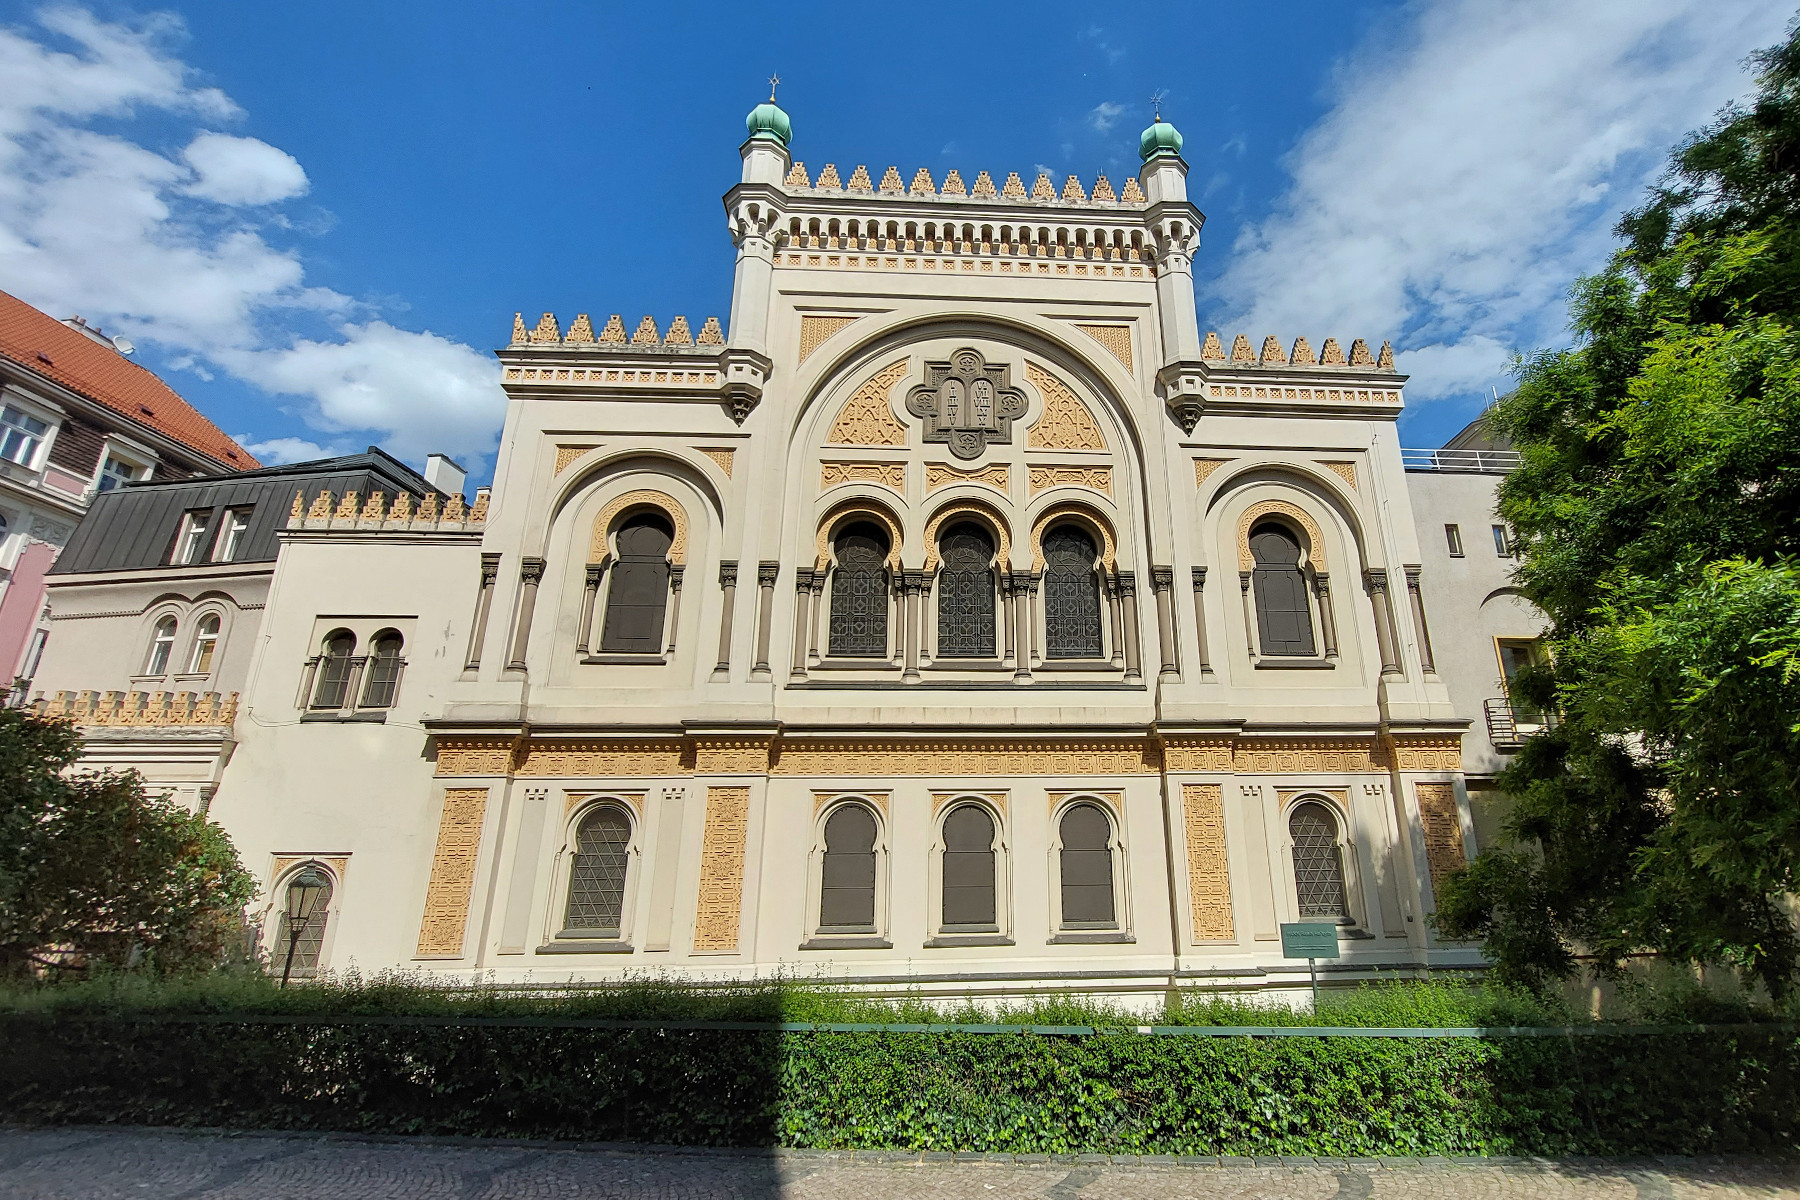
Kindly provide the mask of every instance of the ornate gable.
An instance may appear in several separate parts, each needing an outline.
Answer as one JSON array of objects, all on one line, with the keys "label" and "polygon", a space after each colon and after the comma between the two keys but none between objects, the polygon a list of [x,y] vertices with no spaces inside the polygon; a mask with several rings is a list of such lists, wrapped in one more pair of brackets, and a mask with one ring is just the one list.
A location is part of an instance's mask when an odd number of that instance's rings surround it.
[{"label": "ornate gable", "polygon": [[925,382],[911,390],[906,398],[907,411],[924,420],[924,442],[946,443],[956,457],[967,460],[979,457],[990,443],[1009,444],[1013,420],[1025,414],[1028,402],[1023,391],[1010,386],[1010,367],[988,365],[979,350],[966,347],[956,351],[947,362],[926,362]]}]

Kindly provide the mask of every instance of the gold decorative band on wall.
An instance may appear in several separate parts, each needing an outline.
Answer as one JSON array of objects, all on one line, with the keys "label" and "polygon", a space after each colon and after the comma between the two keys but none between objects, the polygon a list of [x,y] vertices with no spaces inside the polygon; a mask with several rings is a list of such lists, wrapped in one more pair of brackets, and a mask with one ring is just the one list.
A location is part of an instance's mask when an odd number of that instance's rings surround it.
[{"label": "gold decorative band on wall", "polygon": [[821,490],[827,490],[845,483],[868,482],[887,487],[905,495],[907,464],[903,462],[866,462],[826,461],[821,463]]},{"label": "gold decorative band on wall", "polygon": [[1032,496],[1054,487],[1063,486],[1077,486],[1099,491],[1109,496],[1113,495],[1112,470],[1107,466],[1034,466],[1029,467],[1029,491]]},{"label": "gold decorative band on wall", "polygon": [[799,739],[782,742],[770,774],[781,776],[853,776],[868,777],[929,775],[974,776],[1003,775],[1126,775],[1159,773],[1160,763],[1154,746],[1145,739],[1090,740],[1074,739],[1053,742],[1003,741],[946,741]]},{"label": "gold decorative band on wall", "polygon": [[707,792],[693,948],[696,952],[729,952],[738,948],[748,821],[749,787],[712,787]]},{"label": "gold decorative band on wall", "polygon": [[546,742],[533,740],[523,747],[516,775],[534,777],[610,777],[633,778],[686,774],[691,764],[691,754],[682,739],[621,741]]},{"label": "gold decorative band on wall", "polygon": [[417,950],[421,957],[462,957],[466,922],[473,886],[488,793],[488,788],[451,788],[445,792],[439,832],[429,880]]},{"label": "gold decorative band on wall", "polygon": [[1429,873],[1435,896],[1449,873],[1465,865],[1466,859],[1462,830],[1453,784],[1421,782],[1415,785],[1424,838]]},{"label": "gold decorative band on wall", "polygon": [[1221,784],[1185,784],[1183,794],[1187,848],[1192,938],[1195,942],[1235,940]]},{"label": "gold decorative band on wall", "polygon": [[925,469],[926,491],[928,495],[939,488],[960,483],[973,483],[991,487],[1006,495],[1010,490],[1010,467],[1006,464],[993,464],[973,470],[963,470],[941,463],[927,463]]}]

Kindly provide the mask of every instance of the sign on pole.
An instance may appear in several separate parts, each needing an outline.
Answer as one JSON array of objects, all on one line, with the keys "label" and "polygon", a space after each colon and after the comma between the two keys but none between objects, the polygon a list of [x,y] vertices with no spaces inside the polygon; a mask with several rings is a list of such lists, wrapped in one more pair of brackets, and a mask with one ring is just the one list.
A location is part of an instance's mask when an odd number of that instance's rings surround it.
[{"label": "sign on pole", "polygon": [[1315,1013],[1318,1007],[1318,991],[1316,969],[1316,960],[1320,958],[1335,959],[1339,957],[1338,927],[1333,923],[1317,922],[1281,923],[1280,930],[1284,958],[1304,958],[1308,960]]}]

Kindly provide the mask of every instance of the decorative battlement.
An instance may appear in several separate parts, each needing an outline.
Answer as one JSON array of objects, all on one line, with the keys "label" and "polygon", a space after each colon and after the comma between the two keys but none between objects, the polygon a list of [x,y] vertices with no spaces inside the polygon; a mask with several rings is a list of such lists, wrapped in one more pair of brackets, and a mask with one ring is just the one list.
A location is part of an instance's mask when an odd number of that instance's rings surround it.
[{"label": "decorative battlement", "polygon": [[1011,172],[997,189],[989,172],[980,170],[972,185],[967,185],[957,169],[950,169],[940,186],[926,167],[920,167],[906,184],[896,166],[888,166],[877,185],[864,164],[856,167],[845,184],[834,164],[826,164],[815,182],[810,178],[803,162],[795,161],[783,183],[783,191],[794,195],[859,196],[941,202],[1034,205],[1053,207],[1099,207],[1114,208],[1146,205],[1146,199],[1135,177],[1128,177],[1121,192],[1117,192],[1105,174],[1098,175],[1090,193],[1075,174],[1068,175],[1059,190],[1048,173],[1040,172],[1028,190],[1018,172]]},{"label": "decorative battlement", "polygon": [[1243,334],[1236,335],[1229,355],[1225,350],[1218,334],[1208,331],[1204,341],[1201,357],[1205,363],[1233,368],[1277,367],[1338,368],[1391,372],[1396,371],[1391,343],[1384,341],[1378,354],[1371,354],[1364,339],[1354,339],[1347,357],[1336,338],[1328,337],[1317,355],[1305,337],[1297,337],[1290,351],[1284,352],[1279,340],[1273,336],[1264,337],[1260,351],[1252,350],[1249,338]]},{"label": "decorative battlement", "polygon": [[233,692],[227,697],[215,692],[121,691],[85,691],[59,691],[54,699],[36,701],[33,706],[37,715],[44,718],[66,720],[82,726],[174,726],[231,727],[237,716],[239,693]]},{"label": "decorative battlement", "polygon": [[477,489],[475,502],[467,507],[461,494],[454,494],[440,507],[437,493],[428,494],[421,500],[404,491],[388,500],[380,490],[373,491],[364,499],[353,489],[338,494],[322,488],[309,505],[303,491],[296,491],[285,528],[291,530],[371,531],[376,532],[480,532],[485,527],[490,497],[489,488]]},{"label": "decorative battlement", "polygon": [[696,335],[684,315],[675,316],[666,333],[661,332],[653,316],[644,315],[628,337],[620,314],[611,314],[597,335],[588,314],[578,314],[564,334],[554,314],[545,312],[534,328],[527,329],[521,314],[516,312],[509,349],[581,348],[628,352],[672,351],[694,353],[725,346],[724,332],[717,316],[708,317]]}]

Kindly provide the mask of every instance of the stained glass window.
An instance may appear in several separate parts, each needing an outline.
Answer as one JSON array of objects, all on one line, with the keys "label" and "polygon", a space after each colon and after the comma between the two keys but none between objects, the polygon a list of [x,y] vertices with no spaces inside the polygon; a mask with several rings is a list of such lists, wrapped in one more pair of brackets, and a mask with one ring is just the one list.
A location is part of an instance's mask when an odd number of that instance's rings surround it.
[{"label": "stained glass window", "polygon": [[604,805],[583,820],[577,831],[575,851],[571,868],[566,924],[566,929],[613,939],[620,934],[630,835],[630,820],[617,808]]},{"label": "stained glass window", "polygon": [[1063,525],[1050,530],[1043,539],[1044,571],[1043,582],[1046,658],[1098,658],[1102,654],[1100,586],[1096,568],[1097,553],[1092,537],[1075,526]]},{"label": "stained glass window", "polygon": [[938,602],[937,653],[939,657],[991,658],[996,656],[994,541],[983,527],[967,522],[953,526],[942,535],[940,546],[942,568],[937,582]]},{"label": "stained glass window", "polygon": [[890,550],[886,536],[874,524],[859,522],[846,527],[834,540],[836,564],[831,580],[828,654],[833,657],[885,657],[888,652],[888,577],[884,566]]},{"label": "stained glass window", "polygon": [[1300,917],[1304,919],[1324,917],[1339,919],[1347,917],[1346,893],[1336,818],[1322,804],[1308,802],[1297,805],[1289,816]]}]

